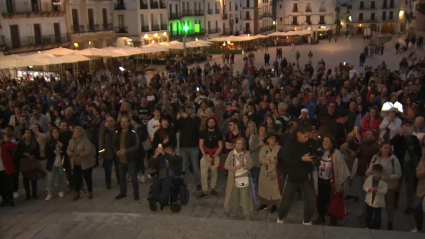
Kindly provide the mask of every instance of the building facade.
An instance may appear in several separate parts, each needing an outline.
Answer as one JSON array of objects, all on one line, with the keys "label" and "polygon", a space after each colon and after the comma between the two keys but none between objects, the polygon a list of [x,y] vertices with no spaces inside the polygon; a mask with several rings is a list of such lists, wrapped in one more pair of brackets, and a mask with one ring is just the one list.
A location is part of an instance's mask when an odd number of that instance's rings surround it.
[{"label": "building facade", "polygon": [[[415,6],[416,23],[424,23],[425,21],[425,0],[418,0]],[[425,36],[425,24],[416,24],[415,33],[420,36],[420,35]]]},{"label": "building facade", "polygon": [[0,20],[0,50],[5,54],[14,54],[28,52],[33,52],[50,49],[55,47],[64,46],[69,46],[70,42],[67,34],[64,5],[64,0],[2,0],[0,3],[0,9],[1,13]]},{"label": "building facade", "polygon": [[111,46],[114,44],[115,38],[115,33],[113,27],[113,0],[71,0],[65,1],[66,19],[66,24],[72,44],[70,48],[79,49],[79,50],[92,47],[101,48]]},{"label": "building facade", "polygon": [[168,41],[168,28],[167,5],[167,0],[114,0],[114,29],[117,37],[128,37],[132,39],[136,45],[143,45],[155,42],[159,42]]},{"label": "building facade", "polygon": [[222,10],[221,1],[219,0],[205,0],[206,11],[205,18],[206,26],[205,28],[207,36],[212,37],[216,35],[222,34],[222,13],[221,15]]},{"label": "building facade", "polygon": [[335,22],[338,18],[337,12],[338,0],[277,0],[276,5],[276,29],[280,31],[299,30],[323,28],[325,27],[330,29],[334,28]]},{"label": "building facade", "polygon": [[385,34],[393,34],[403,32],[409,28],[408,24],[412,21],[406,17],[407,8],[405,0],[373,0],[369,1],[363,0],[354,0],[340,6],[341,11],[342,31],[347,32],[350,34],[359,34],[363,36],[365,29],[369,28],[373,32],[377,32]]}]

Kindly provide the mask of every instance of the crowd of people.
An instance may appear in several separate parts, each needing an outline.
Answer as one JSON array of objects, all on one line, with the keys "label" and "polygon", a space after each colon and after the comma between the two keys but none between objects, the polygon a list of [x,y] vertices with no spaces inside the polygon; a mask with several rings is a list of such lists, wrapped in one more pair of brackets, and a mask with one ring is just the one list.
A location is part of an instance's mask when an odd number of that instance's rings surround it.
[{"label": "crowd of people", "polygon": [[[181,58],[175,62],[167,62],[167,72],[157,73],[148,81],[144,74],[132,75],[129,71],[114,77],[107,70],[98,72],[94,75],[84,72],[75,75],[70,72],[60,80],[37,78],[31,80],[6,78],[1,79],[0,102],[1,154],[0,165],[0,190],[2,198],[1,206],[14,206],[13,202],[21,192],[19,179],[23,180],[26,200],[37,199],[44,185],[47,190],[45,201],[71,193],[75,202],[86,193],[89,200],[93,198],[92,170],[102,164],[106,189],[112,189],[114,175],[119,186],[118,200],[127,197],[127,182],[131,182],[134,200],[139,200],[139,184],[149,181],[150,172],[155,172],[151,197],[160,203],[161,209],[167,205],[173,178],[183,172],[199,192],[197,199],[224,193],[224,209],[235,218],[240,206],[247,221],[252,212],[268,210],[276,215],[278,223],[283,223],[295,199],[305,201],[303,225],[324,224],[329,216],[329,225],[335,226],[347,213],[340,207],[343,199],[365,204],[359,219],[368,228],[381,229],[383,208],[387,213],[387,229],[393,230],[394,211],[398,209],[401,188],[405,186],[406,198],[404,213],[415,215],[416,231],[423,231],[423,204],[425,193],[425,106],[425,60],[418,58],[413,62],[403,58],[398,69],[388,69],[385,63],[373,67],[366,65],[361,70],[348,63],[342,63],[332,69],[323,59],[314,64],[312,51],[307,55],[309,62],[303,67],[299,65],[300,54],[297,50],[294,63],[281,56],[275,60],[271,68],[254,66],[254,51],[243,57],[243,70],[233,72],[234,54],[223,54],[223,66],[218,63],[189,66]],[[216,191],[220,171],[227,177],[226,192]]]}]

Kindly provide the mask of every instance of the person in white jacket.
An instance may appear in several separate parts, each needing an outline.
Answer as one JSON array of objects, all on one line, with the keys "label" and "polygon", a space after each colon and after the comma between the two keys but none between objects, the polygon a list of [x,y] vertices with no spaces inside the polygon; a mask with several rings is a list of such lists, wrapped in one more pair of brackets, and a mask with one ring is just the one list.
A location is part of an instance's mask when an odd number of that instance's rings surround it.
[{"label": "person in white jacket", "polygon": [[391,108],[388,112],[388,116],[385,117],[382,121],[379,127],[380,129],[380,136],[379,138],[382,142],[382,140],[386,140],[386,141],[390,140],[401,131],[402,121],[397,115],[398,110],[395,108]]},{"label": "person in white jacket", "polygon": [[374,164],[372,168],[372,175],[368,178],[366,180],[363,186],[363,189],[366,193],[365,201],[366,205],[366,227],[370,229],[380,229],[381,227],[382,218],[381,214],[382,208],[385,208],[385,196],[388,190],[388,186],[386,182],[382,178],[383,166],[379,164]]}]

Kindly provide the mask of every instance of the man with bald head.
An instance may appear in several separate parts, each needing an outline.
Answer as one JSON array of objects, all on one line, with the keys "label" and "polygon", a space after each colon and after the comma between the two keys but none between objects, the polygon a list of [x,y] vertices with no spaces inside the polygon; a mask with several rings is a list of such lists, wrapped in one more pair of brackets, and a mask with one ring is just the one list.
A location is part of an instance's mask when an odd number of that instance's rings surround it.
[{"label": "man with bald head", "polygon": [[73,128],[77,126],[81,126],[81,122],[79,118],[76,116],[75,115],[72,108],[71,107],[67,107],[69,108],[65,109],[64,116],[64,122],[65,120],[70,130],[72,131]]},{"label": "man with bald head", "polygon": [[111,183],[112,165],[115,165],[115,169],[117,181],[119,183],[118,159],[116,155],[113,150],[113,141],[116,131],[115,125],[115,121],[112,117],[108,117],[105,121],[105,129],[101,131],[99,139],[99,160],[103,163],[103,167],[105,172],[105,179],[106,189],[111,189]]}]

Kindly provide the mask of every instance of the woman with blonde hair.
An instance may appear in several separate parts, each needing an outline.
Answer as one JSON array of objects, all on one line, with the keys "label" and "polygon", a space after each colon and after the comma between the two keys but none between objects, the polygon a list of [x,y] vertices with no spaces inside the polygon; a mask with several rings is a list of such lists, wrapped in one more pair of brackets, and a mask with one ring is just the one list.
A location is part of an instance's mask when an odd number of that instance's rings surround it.
[{"label": "woman with blonde hair", "polygon": [[249,152],[245,151],[246,143],[244,138],[241,137],[235,140],[235,147],[228,155],[226,159],[225,165],[225,169],[228,170],[228,175],[226,189],[224,206],[226,212],[231,212],[231,217],[236,217],[236,213],[240,205],[242,208],[245,216],[245,220],[250,221],[250,214],[252,211],[252,202],[251,189],[249,185],[249,170],[251,170],[253,166],[252,159]]},{"label": "woman with blonde hair", "polygon": [[72,170],[73,168],[74,184],[75,190],[73,200],[75,201],[80,198],[80,192],[83,182],[83,177],[87,185],[88,199],[93,199],[92,189],[92,169],[95,165],[95,150],[89,139],[87,137],[82,127],[78,126],[74,128],[73,136],[70,141],[67,149],[67,153],[70,158],[71,164]]}]

